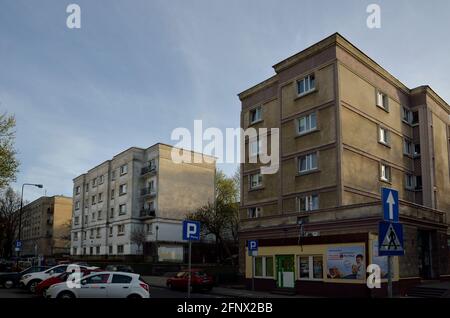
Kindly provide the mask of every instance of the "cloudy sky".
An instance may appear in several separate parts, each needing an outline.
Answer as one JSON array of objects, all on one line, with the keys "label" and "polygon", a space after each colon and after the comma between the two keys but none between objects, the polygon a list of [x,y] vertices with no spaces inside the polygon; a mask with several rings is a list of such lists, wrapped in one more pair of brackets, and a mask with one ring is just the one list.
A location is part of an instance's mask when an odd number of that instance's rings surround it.
[{"label": "cloudy sky", "polygon": [[[175,143],[169,137],[175,127],[193,128],[193,119],[202,119],[204,127],[238,127],[240,107],[237,93],[273,75],[272,65],[335,32],[339,32],[410,87],[429,83],[445,100],[450,101],[450,44],[448,40],[450,28],[450,0],[421,1],[407,0],[385,1],[343,0],[339,1],[297,0],[130,0],[46,1],[0,0],[0,112],[15,113],[17,121],[16,146],[21,164],[17,182],[14,187],[18,189],[23,182],[44,183],[45,190],[26,189],[25,198],[31,200],[45,193],[71,195],[73,178],[130,146],[147,147],[157,142]],[[81,29],[71,30],[66,27],[66,6],[76,2],[81,8]],[[381,29],[368,29],[366,8],[371,2],[381,5]],[[219,167],[231,174],[237,166],[225,163]]]}]

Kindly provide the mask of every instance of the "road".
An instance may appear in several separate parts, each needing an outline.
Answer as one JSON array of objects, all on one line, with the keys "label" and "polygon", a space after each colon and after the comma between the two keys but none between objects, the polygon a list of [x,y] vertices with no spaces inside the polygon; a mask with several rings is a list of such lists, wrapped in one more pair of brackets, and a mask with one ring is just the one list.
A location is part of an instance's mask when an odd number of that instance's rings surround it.
[{"label": "road", "polygon": [[[170,290],[166,288],[154,287],[150,287],[150,293],[152,298],[187,298],[187,293],[183,291],[176,291]],[[0,298],[34,298],[38,297],[31,294],[26,291],[19,289],[8,289],[0,288]],[[193,298],[223,298],[215,295],[211,295],[206,292],[204,293],[192,293],[191,296]]]}]

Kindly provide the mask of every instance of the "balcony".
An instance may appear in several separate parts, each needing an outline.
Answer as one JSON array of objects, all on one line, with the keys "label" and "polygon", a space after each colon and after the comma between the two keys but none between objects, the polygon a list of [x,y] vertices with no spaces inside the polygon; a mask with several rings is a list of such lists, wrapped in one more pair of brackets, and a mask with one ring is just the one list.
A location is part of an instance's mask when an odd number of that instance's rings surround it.
[{"label": "balcony", "polygon": [[156,189],[155,189],[151,187],[145,187],[147,188],[142,188],[141,191],[141,196],[152,196],[156,195]]},{"label": "balcony", "polygon": [[156,167],[155,165],[151,165],[149,166],[143,167],[141,170],[141,176],[145,176],[144,175],[156,173]]},{"label": "balcony", "polygon": [[153,208],[145,208],[141,209],[140,213],[140,217],[153,217],[153,219],[156,215],[155,214],[155,209]]}]

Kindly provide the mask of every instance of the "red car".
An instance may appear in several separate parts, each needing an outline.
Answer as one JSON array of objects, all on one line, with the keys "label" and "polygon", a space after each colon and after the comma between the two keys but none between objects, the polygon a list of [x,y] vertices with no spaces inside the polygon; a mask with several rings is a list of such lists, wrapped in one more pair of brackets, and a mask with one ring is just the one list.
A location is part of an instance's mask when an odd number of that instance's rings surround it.
[{"label": "red car", "polygon": [[[69,272],[64,272],[59,275],[51,277],[42,281],[36,286],[35,291],[36,295],[41,296],[45,296],[44,293],[49,287],[55,284],[67,281],[68,278],[71,273]],[[81,276],[84,276],[96,271],[100,271],[100,269],[91,270],[81,269]]]},{"label": "red car", "polygon": [[[191,290],[194,291],[201,290],[205,290],[209,291],[213,288],[214,282],[213,277],[209,275],[205,272],[201,270],[197,269],[191,269]],[[166,282],[167,287],[171,289],[182,289],[186,290],[188,286],[188,282],[189,270],[178,272],[175,276],[168,278]]]}]

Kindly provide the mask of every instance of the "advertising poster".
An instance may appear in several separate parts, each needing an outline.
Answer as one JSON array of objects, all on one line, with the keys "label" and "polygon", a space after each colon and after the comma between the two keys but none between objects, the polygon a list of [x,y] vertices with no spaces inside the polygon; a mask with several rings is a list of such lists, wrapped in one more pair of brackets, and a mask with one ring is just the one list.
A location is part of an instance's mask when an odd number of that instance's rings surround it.
[{"label": "advertising poster", "polygon": [[381,278],[385,279],[386,278],[387,280],[388,268],[388,257],[386,256],[379,256],[378,253],[378,241],[373,239],[372,244],[372,262],[380,267],[381,273]]},{"label": "advertising poster", "polygon": [[366,279],[365,250],[363,246],[344,246],[340,247],[329,247],[327,251],[327,277],[331,279],[353,279],[364,280]]}]

